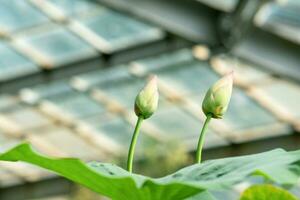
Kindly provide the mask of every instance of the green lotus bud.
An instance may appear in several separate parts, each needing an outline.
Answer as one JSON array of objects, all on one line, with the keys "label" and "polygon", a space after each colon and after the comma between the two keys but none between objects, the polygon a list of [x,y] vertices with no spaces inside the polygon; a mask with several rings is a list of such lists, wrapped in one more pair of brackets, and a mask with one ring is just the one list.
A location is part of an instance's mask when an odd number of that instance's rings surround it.
[{"label": "green lotus bud", "polygon": [[202,105],[202,109],[206,116],[210,114],[212,118],[222,118],[226,111],[231,97],[233,81],[233,72],[231,72],[216,82],[207,92],[203,101]]},{"label": "green lotus bud", "polygon": [[146,119],[148,118],[156,111],[158,104],[158,100],[159,96],[157,84],[157,76],[153,76],[148,82],[145,86],[140,92],[137,96],[135,100],[135,112],[138,117],[143,117],[141,118]]}]

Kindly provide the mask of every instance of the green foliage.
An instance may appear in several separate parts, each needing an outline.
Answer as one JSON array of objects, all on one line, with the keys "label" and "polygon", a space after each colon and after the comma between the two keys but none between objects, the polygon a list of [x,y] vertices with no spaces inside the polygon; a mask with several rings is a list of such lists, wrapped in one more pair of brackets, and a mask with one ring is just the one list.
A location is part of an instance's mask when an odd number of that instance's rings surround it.
[{"label": "green foliage", "polygon": [[188,154],[186,147],[178,142],[180,141],[170,141],[163,145],[159,144],[154,144],[147,146],[149,147],[145,147],[144,159],[136,164],[135,171],[141,174],[145,174],[152,177],[160,177],[166,174],[174,173],[178,169],[182,167],[193,163],[193,159],[192,155]]},{"label": "green foliage", "polygon": [[[103,163],[93,162],[86,164],[77,159],[68,158],[58,159],[51,158],[38,154],[31,148],[29,144],[21,144],[5,153],[0,156],[0,160],[7,161],[22,161],[36,165],[55,172],[62,176],[87,187],[98,193],[116,200],[130,199],[131,200],[180,200],[197,195],[205,195],[208,200],[212,199],[207,191],[210,190],[226,189],[235,184],[241,182],[253,174],[259,174],[279,184],[294,184],[299,175],[299,170],[294,170],[300,167],[300,151],[289,152],[279,149],[264,153],[249,156],[237,157],[213,160],[187,167],[173,174],[160,178],[152,178],[136,174],[131,174],[116,165]],[[287,179],[283,174],[288,174]]]},{"label": "green foliage", "polygon": [[299,199],[287,191],[283,189],[270,185],[264,184],[266,185],[255,185],[250,187],[243,193],[241,198],[239,199],[242,200],[297,200]]}]

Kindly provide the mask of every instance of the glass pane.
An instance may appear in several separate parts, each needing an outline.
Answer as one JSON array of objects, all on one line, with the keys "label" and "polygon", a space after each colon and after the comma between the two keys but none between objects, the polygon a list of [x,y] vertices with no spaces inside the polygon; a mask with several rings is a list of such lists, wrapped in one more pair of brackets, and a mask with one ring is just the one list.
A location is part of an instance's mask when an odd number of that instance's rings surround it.
[{"label": "glass pane", "polygon": [[121,80],[119,79],[126,79],[130,78],[130,74],[128,70],[126,65],[122,65],[120,66],[115,66],[108,68],[97,70],[92,71],[87,73],[76,75],[76,76],[72,78],[72,85],[77,89],[82,90],[86,90],[93,86],[97,84],[103,84],[109,82],[117,82]]},{"label": "glass pane", "polygon": [[135,19],[126,16],[112,11],[107,11],[91,17],[86,18],[78,19],[81,23],[92,31],[100,37],[108,46],[103,46],[103,51],[110,52],[126,48],[147,42],[156,40],[162,38],[163,33],[158,29]]},{"label": "glass pane", "polygon": [[95,126],[96,126],[99,131],[118,143],[122,145],[126,144],[126,148],[129,145],[132,134],[132,131],[133,127],[132,127],[126,122],[121,118],[114,118],[116,119],[108,120],[104,123],[99,123],[99,121],[92,122],[90,118],[89,122]]},{"label": "glass pane", "polygon": [[300,88],[298,85],[294,84],[284,81],[272,81],[271,83],[267,85],[262,86],[258,87],[263,90],[268,97],[270,97],[274,103],[278,104],[281,108],[283,108],[289,113],[293,116],[300,118],[300,106],[299,102],[300,96]]},{"label": "glass pane", "polygon": [[138,93],[143,87],[145,83],[145,82],[140,79],[129,79],[131,80],[127,80],[111,83],[104,84],[94,87],[104,92],[107,96],[117,101],[124,106],[128,108],[133,108],[136,96]]},{"label": "glass pane", "polygon": [[48,20],[41,12],[36,9],[26,0],[1,0],[0,3],[0,29],[4,29],[4,31],[6,31],[10,32],[29,27],[48,22]]},{"label": "glass pane", "polygon": [[82,93],[74,92],[70,92],[52,96],[47,98],[46,102],[49,104],[50,103],[61,111],[61,112],[57,114],[62,114],[63,111],[63,115],[67,114],[68,113],[73,118],[80,118],[89,116],[101,113],[105,111],[105,109],[103,106],[86,95]]},{"label": "glass pane", "polygon": [[256,127],[264,125],[272,124],[277,122],[276,118],[269,112],[258,104],[244,93],[244,92],[236,88],[233,91],[231,102],[230,101],[228,112],[224,115],[224,119],[223,120],[230,125],[230,127],[234,130],[239,130],[243,129]]},{"label": "glass pane", "polygon": [[13,109],[9,111],[3,112],[2,112],[0,116],[1,116],[0,128],[1,128],[6,131],[15,134],[23,134],[27,132],[29,130],[35,129],[41,127],[48,126],[52,124],[52,121],[48,118],[35,109],[33,108],[28,107],[19,105],[18,107],[13,107]]},{"label": "glass pane", "polygon": [[24,76],[35,73],[40,71],[39,67],[38,67],[29,60],[18,53],[14,50],[7,44],[4,42],[0,42],[0,58],[1,56],[0,63],[0,72],[1,70],[0,77],[0,81],[7,81],[7,80],[16,78]]},{"label": "glass pane", "polygon": [[152,71],[160,70],[160,69],[173,65],[180,65],[180,64],[188,62],[193,61],[193,55],[191,50],[189,49],[183,49],[181,50],[169,53],[165,53],[161,55],[153,57],[141,59],[136,61],[132,62],[132,71],[135,72],[135,70],[138,74],[139,72],[146,73]]},{"label": "glass pane", "polygon": [[41,179],[53,177],[53,175],[50,175],[49,171],[46,171],[46,170],[30,164],[22,162],[14,163],[16,162],[4,162],[2,163],[1,164],[2,168],[8,169],[8,170],[22,178],[23,182],[34,182]]},{"label": "glass pane", "polygon": [[270,78],[270,73],[263,71],[259,69],[259,66],[249,62],[243,61],[237,58],[232,57],[227,55],[219,55],[221,56],[217,56],[212,59],[212,64],[214,68],[215,69],[221,74],[226,74],[232,71],[233,69],[234,73],[235,79],[242,82],[242,83],[251,84],[266,80],[268,78]]},{"label": "glass pane", "polygon": [[179,138],[189,138],[193,137],[198,136],[198,133],[201,127],[201,123],[191,116],[183,111],[179,108],[174,106],[167,107],[161,108],[151,117],[151,118],[149,122],[153,124],[160,130],[168,136],[172,138],[178,139]]},{"label": "glass pane", "polygon": [[58,80],[56,81],[51,81],[41,84],[35,86],[30,88],[25,88],[20,91],[20,95],[22,100],[26,102],[31,104],[35,103],[40,100],[51,96],[66,92],[68,92],[73,90],[71,86],[69,85],[68,81],[64,80]]},{"label": "glass pane", "polygon": [[205,95],[206,91],[212,84],[220,78],[215,72],[213,72],[211,68],[209,68],[208,64],[204,62],[196,61],[196,62],[169,68],[166,70],[158,73],[159,77],[171,86],[176,90],[180,92],[180,94],[189,94],[193,93]]},{"label": "glass pane", "polygon": [[94,57],[96,57],[98,54],[94,48],[93,48],[73,34],[65,29],[57,26],[50,26],[43,29],[38,30],[25,34],[17,39],[27,43],[42,54],[49,58],[54,68],[55,67],[84,59]]},{"label": "glass pane", "polygon": [[[178,140],[186,145],[189,150],[195,150],[203,123],[199,120],[198,120],[179,108],[179,107],[172,106],[166,107],[160,108],[151,118],[148,122],[154,125],[164,134],[171,139]],[[213,131],[209,129],[206,135],[206,139],[205,148],[209,148],[228,144],[228,142],[223,138],[219,136]]]},{"label": "glass pane", "polygon": [[[112,140],[122,147],[127,150],[130,144],[134,128],[134,127],[124,120],[123,118],[119,117],[115,117],[115,116],[108,119],[103,119],[103,116],[99,117],[100,116],[97,116],[88,118],[82,120],[83,123],[91,127],[95,130],[97,130],[99,134],[104,134],[104,135]],[[139,136],[139,140],[137,144],[138,151],[135,152],[146,150],[145,149],[146,145],[152,143],[153,139],[150,138],[145,134],[141,132]]]},{"label": "glass pane", "polygon": [[52,126],[46,128],[42,130],[31,131],[32,135],[32,138],[37,138],[34,140],[35,142],[40,141],[49,145],[53,148],[57,149],[61,152],[65,154],[69,157],[77,157],[83,159],[101,159],[101,150],[97,150],[91,145],[82,138],[78,136],[78,134],[64,127],[56,126]]},{"label": "glass pane", "polygon": [[300,31],[300,19],[299,21],[300,15],[299,13],[300,9],[300,5],[299,1],[295,1],[287,0],[288,1],[275,2],[271,2],[262,6],[255,16],[255,23],[259,26],[266,30],[274,33],[280,36],[293,42],[300,43],[299,33]]},{"label": "glass pane", "polygon": [[104,7],[103,7],[98,3],[94,1],[88,0],[50,0],[55,6],[59,7],[62,11],[68,15],[74,15],[78,16],[80,14],[89,14],[89,13],[97,11],[98,12],[105,9]]}]

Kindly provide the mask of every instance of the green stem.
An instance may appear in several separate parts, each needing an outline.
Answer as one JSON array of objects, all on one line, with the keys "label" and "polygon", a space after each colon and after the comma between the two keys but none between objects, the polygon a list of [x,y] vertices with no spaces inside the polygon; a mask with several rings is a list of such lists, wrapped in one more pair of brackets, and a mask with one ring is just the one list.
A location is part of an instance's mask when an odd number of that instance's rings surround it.
[{"label": "green stem", "polygon": [[132,173],[132,168],[134,153],[136,144],[140,129],[143,119],[142,117],[138,117],[138,118],[135,128],[131,142],[128,154],[127,166],[127,170],[131,173]]},{"label": "green stem", "polygon": [[204,144],[206,131],[208,127],[208,125],[212,117],[212,115],[210,114],[208,114],[201,131],[197,147],[196,159],[197,163],[201,163],[202,153],[203,146]]}]

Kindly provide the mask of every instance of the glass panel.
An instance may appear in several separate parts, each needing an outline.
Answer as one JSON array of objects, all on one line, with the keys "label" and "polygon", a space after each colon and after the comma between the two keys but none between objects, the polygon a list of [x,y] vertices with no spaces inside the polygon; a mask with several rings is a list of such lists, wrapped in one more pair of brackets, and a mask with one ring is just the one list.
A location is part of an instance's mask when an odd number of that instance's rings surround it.
[{"label": "glass panel", "polygon": [[54,175],[50,175],[50,173],[44,169],[38,167],[27,163],[21,162],[16,163],[14,162],[2,162],[1,165],[3,168],[7,169],[19,177],[21,177],[24,182],[34,182],[41,179],[48,178]]},{"label": "glass panel", "polygon": [[152,71],[157,70],[173,65],[177,65],[191,61],[194,59],[193,56],[192,51],[189,49],[184,49],[170,53],[166,53],[158,56],[147,58],[142,59],[132,62],[133,66],[132,71],[136,70],[141,71],[141,69],[144,73]]},{"label": "glass panel", "polygon": [[80,60],[97,56],[98,54],[95,49],[94,49],[86,43],[70,32],[60,27],[56,26],[50,26],[43,29],[38,30],[33,33],[29,33],[25,34],[18,39],[24,41],[30,45],[35,49],[40,52],[46,56],[50,59],[54,66],[54,67],[66,64],[75,62]]},{"label": "glass panel", "polygon": [[298,85],[283,81],[274,81],[270,83],[270,84],[259,87],[264,91],[266,95],[272,99],[275,103],[277,103],[288,112],[293,116],[300,118],[300,106],[299,102],[300,96],[300,88]]},{"label": "glass panel", "polygon": [[[185,144],[189,150],[195,150],[203,123],[182,110],[178,107],[172,106],[164,107],[159,109],[151,118],[149,122],[157,127],[161,132],[165,134],[165,136],[170,137],[170,139],[179,140]],[[228,142],[209,129],[206,135],[206,139],[205,148],[209,148],[228,144]]]},{"label": "glass panel", "polygon": [[0,3],[0,29],[4,29],[6,31],[16,31],[16,30],[29,27],[48,22],[48,18],[47,18],[39,11],[32,6],[30,4],[27,0],[1,0]]},{"label": "glass panel", "polygon": [[160,79],[164,80],[167,83],[182,94],[196,93],[205,95],[208,88],[216,81],[220,78],[208,65],[207,63],[201,62],[196,61],[196,62],[188,64],[178,66],[173,68],[171,67],[164,71],[158,73]]},{"label": "glass panel", "polygon": [[241,59],[236,58],[226,55],[221,55],[212,59],[212,64],[217,71],[221,74],[226,74],[232,71],[233,69],[235,78],[237,79],[237,78],[244,83],[250,84],[257,83],[261,81],[265,80],[271,76],[268,72],[260,70],[258,66],[253,63],[248,62],[240,60]]},{"label": "glass panel", "polygon": [[229,107],[228,112],[224,115],[224,119],[223,120],[231,126],[233,130],[237,130],[249,128],[253,128],[257,126],[266,125],[278,122],[274,116],[265,109],[259,105],[252,99],[239,89],[235,88],[233,91],[232,98]]},{"label": "glass panel", "polygon": [[100,4],[90,0],[50,0],[54,5],[58,7],[64,12],[68,15],[75,15],[84,14],[88,14],[95,11],[99,12],[100,10],[104,10],[105,8],[100,5]]},{"label": "glass panel", "polygon": [[78,75],[72,78],[72,85],[76,88],[82,90],[86,90],[91,87],[96,85],[97,84],[102,84],[108,82],[117,82],[121,79],[127,79],[131,76],[128,70],[126,65],[122,65],[120,66],[115,66],[108,68],[97,70],[96,70],[86,73]]},{"label": "glass panel", "polygon": [[183,111],[179,108],[174,106],[170,107],[168,107],[160,108],[151,118],[149,122],[155,125],[160,130],[168,136],[175,139],[183,138],[187,139],[193,137],[198,136],[200,128],[201,128],[201,123],[191,116]]},{"label": "glass panel", "polygon": [[55,95],[62,93],[71,91],[73,90],[72,88],[66,80],[57,80],[55,81],[51,81],[29,88],[25,88],[20,91],[20,95],[22,100],[28,103],[35,103],[41,99],[42,99]]},{"label": "glass panel", "polygon": [[1,113],[3,118],[4,119],[6,120],[0,123],[0,127],[1,126],[4,128],[9,132],[14,132],[23,133],[23,131],[25,131],[41,127],[50,125],[52,123],[47,117],[43,115],[35,109],[23,106],[23,107],[19,106],[19,108],[6,112]]},{"label": "glass panel", "polygon": [[133,46],[150,41],[156,40],[162,38],[162,33],[159,29],[155,28],[133,18],[130,18],[122,14],[111,11],[107,12],[103,12],[97,15],[87,18],[80,19],[78,20],[108,43],[108,48],[107,46],[103,47],[105,51],[110,52],[122,49]]},{"label": "glass panel", "polygon": [[136,96],[138,93],[143,87],[145,83],[145,82],[140,79],[131,79],[129,82],[128,80],[104,84],[95,87],[98,88],[105,93],[108,97],[112,98],[117,101],[124,106],[128,108],[133,108]]},{"label": "glass panel", "polygon": [[300,5],[299,1],[295,1],[287,0],[288,1],[275,2],[271,2],[261,7],[257,13],[255,17],[255,24],[261,27],[291,41],[299,44],[300,42],[299,34],[300,30],[300,19],[299,21],[300,15],[299,13],[300,9]]},{"label": "glass panel", "polygon": [[133,127],[130,126],[120,118],[116,118],[116,119],[110,121],[103,124],[99,127],[102,132],[106,135],[107,135],[114,140],[121,144],[123,144],[125,143],[127,147],[129,145],[130,141],[132,135]]},{"label": "glass panel", "polygon": [[[81,121],[96,130],[99,131],[99,134],[103,134],[118,144],[124,147],[124,149],[128,149],[132,136],[134,129],[134,127],[120,117],[115,117],[108,119],[103,120],[103,116],[94,116],[96,117],[92,117],[84,119]],[[148,145],[154,141],[145,134],[141,132],[139,136],[139,140],[137,144],[137,148],[140,149],[136,152],[145,150],[146,145]]]},{"label": "glass panel", "polygon": [[99,159],[99,153],[101,156],[101,150],[97,150],[88,143],[84,141],[84,139],[79,137],[77,133],[73,132],[69,129],[62,127],[58,126],[55,126],[51,127],[44,128],[41,134],[41,130],[32,131],[32,138],[36,137],[37,139],[47,143],[62,152],[72,157],[77,157],[83,159]]},{"label": "glass panel", "polygon": [[0,58],[1,56],[0,63],[0,72],[1,70],[0,77],[0,81],[7,81],[7,80],[16,78],[28,75],[40,71],[39,67],[38,67],[26,58],[19,54],[15,51],[7,44],[4,42],[0,42]]},{"label": "glass panel", "polygon": [[82,93],[74,92],[70,92],[66,93],[63,93],[59,95],[52,96],[47,98],[47,102],[52,104],[57,108],[63,112],[65,113],[63,114],[69,113],[72,117],[76,118],[80,118],[84,117],[101,113],[105,111],[105,109],[103,106]]}]

